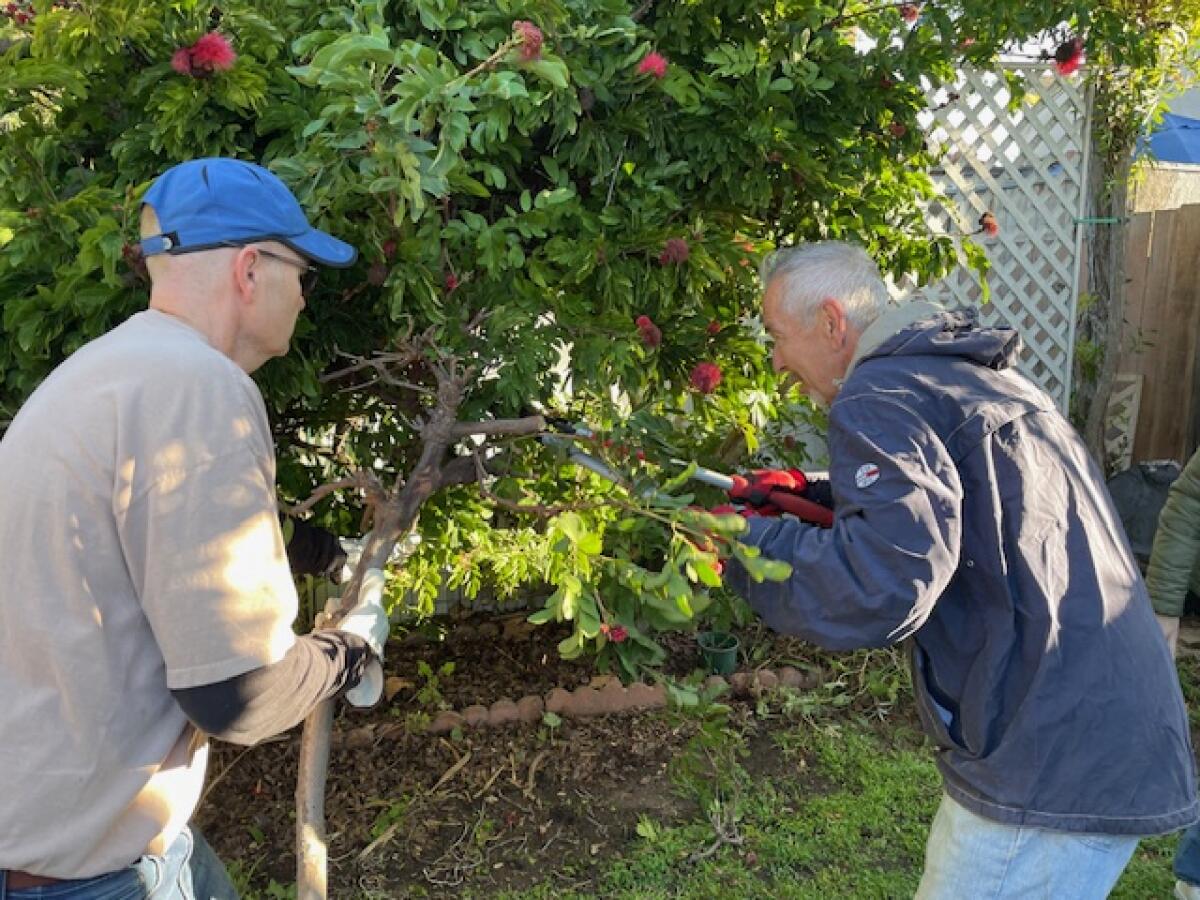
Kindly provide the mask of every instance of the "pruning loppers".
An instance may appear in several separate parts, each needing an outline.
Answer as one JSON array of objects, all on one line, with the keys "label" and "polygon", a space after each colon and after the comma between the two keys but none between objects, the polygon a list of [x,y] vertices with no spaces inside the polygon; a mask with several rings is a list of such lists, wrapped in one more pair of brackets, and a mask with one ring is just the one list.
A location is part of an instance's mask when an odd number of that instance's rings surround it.
[{"label": "pruning loppers", "polygon": [[[751,479],[738,475],[728,475],[680,460],[671,460],[675,464],[688,466],[688,478],[724,490],[734,501],[755,509],[768,509],[793,515],[805,522],[827,528],[832,526],[834,518],[833,509],[801,494],[810,487],[807,477],[798,470],[769,470],[756,473]],[[593,432],[581,426],[572,426],[563,420],[547,420],[556,431],[542,435],[543,442],[566,450],[571,461],[617,484],[624,484],[626,479],[602,461],[575,446],[569,435],[584,438],[592,437]]]}]

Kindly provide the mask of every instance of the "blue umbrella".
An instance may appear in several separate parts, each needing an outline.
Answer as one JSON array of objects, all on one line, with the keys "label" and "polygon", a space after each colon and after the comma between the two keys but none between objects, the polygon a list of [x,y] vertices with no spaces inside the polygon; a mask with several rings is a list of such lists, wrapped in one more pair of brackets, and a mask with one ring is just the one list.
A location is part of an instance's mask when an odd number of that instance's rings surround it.
[{"label": "blue umbrella", "polygon": [[1166,162],[1200,164],[1200,119],[1191,118],[1173,114],[1165,114],[1161,123],[1148,139],[1140,142],[1140,153],[1149,152],[1157,161]]}]

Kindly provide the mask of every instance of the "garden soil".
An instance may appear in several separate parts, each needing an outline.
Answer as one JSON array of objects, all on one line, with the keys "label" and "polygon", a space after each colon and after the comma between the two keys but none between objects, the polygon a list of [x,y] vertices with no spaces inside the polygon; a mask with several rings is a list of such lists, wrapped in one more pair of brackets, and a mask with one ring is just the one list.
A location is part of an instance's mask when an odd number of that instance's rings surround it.
[{"label": "garden soil", "polygon": [[[563,888],[587,893],[610,859],[636,841],[636,827],[642,815],[657,823],[687,820],[701,814],[673,783],[668,766],[696,732],[696,719],[663,710],[459,731],[445,736],[423,730],[435,712],[603,682],[591,659],[562,661],[554,648],[567,632],[551,626],[532,628],[517,616],[454,624],[445,635],[391,642],[388,649],[389,700],[368,713],[338,704],[325,805],[330,857],[330,897],[349,898],[488,896],[496,892],[539,884],[555,873]],[[214,742],[207,793],[197,817],[200,828],[226,864],[265,896],[291,896],[282,890],[295,882],[294,797],[300,728],[251,749]],[[771,729],[789,727],[782,720],[756,717],[753,699],[732,703],[734,720],[746,726],[750,751],[744,765],[755,776],[770,777],[772,768],[787,765],[773,748]],[[755,629],[739,636],[758,666],[791,664],[818,670],[821,657],[811,647]],[[665,635],[668,675],[687,676],[701,665],[693,635]]]}]

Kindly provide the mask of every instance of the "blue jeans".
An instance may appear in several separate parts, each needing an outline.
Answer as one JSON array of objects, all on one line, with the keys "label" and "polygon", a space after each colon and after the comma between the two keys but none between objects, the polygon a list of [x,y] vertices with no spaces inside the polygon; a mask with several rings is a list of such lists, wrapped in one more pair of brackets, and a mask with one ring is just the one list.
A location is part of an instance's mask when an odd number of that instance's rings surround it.
[{"label": "blue jeans", "polygon": [[1174,872],[1177,878],[1190,884],[1200,886],[1200,822],[1189,827],[1183,834],[1178,844],[1174,859]]},{"label": "blue jeans", "polygon": [[916,896],[920,900],[1005,900],[1009,898],[1057,900],[1089,900],[1107,897],[1138,845],[1138,836],[1062,832],[1036,828],[1008,826],[980,817],[944,795],[933,823],[926,849],[926,867]]},{"label": "blue jeans", "polygon": [[0,900],[238,900],[238,896],[222,864],[202,836],[192,828],[186,828],[163,855],[145,856],[128,868],[87,879],[69,880],[47,886],[17,890],[6,889],[4,872],[0,869]]}]

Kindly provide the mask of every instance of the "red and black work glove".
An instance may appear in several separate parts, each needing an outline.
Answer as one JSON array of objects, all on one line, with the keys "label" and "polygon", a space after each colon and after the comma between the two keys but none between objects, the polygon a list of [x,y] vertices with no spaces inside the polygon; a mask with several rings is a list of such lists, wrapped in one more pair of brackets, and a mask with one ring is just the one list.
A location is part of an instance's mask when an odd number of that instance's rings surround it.
[{"label": "red and black work glove", "polygon": [[742,502],[757,515],[776,516],[786,512],[812,524],[828,527],[832,525],[831,495],[827,482],[823,482],[819,490],[799,469],[783,470],[760,470],[753,472],[749,478],[737,475],[732,476],[735,485],[727,491],[731,499]]}]

